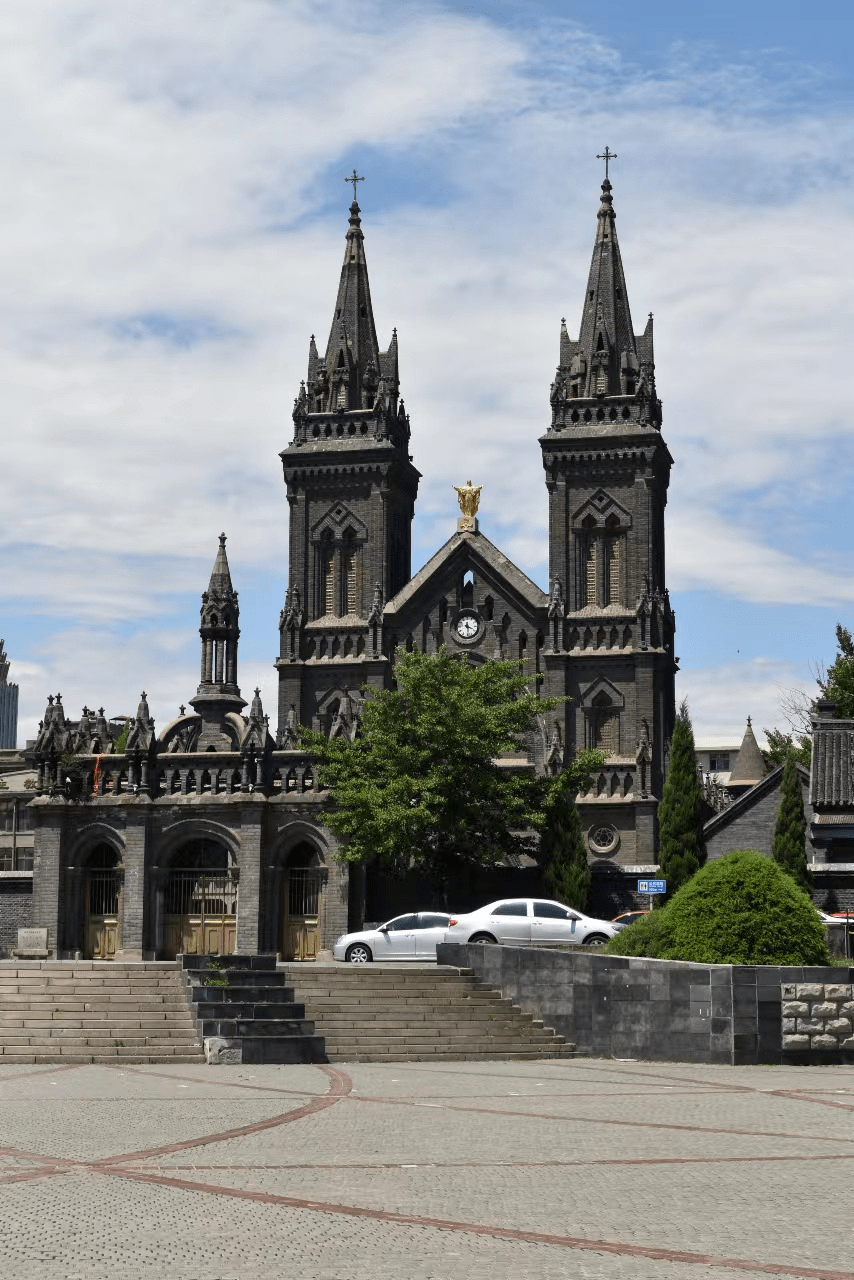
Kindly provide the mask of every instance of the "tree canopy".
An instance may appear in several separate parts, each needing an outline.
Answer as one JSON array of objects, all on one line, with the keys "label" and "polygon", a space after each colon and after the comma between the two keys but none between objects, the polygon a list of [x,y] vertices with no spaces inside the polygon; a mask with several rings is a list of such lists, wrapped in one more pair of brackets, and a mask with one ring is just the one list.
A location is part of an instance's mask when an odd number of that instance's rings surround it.
[{"label": "tree canopy", "polygon": [[706,858],[703,830],[706,809],[697,768],[693,733],[687,702],[683,701],[678,712],[671,741],[669,768],[659,807],[660,875],[667,880],[668,898],[686,883],[705,862]]},{"label": "tree canopy", "polygon": [[512,661],[471,665],[442,651],[435,655],[399,651],[395,667],[396,689],[369,692],[362,705],[361,735],[352,741],[304,730],[301,739],[317,761],[323,783],[332,791],[332,803],[323,819],[344,841],[342,857],[355,863],[375,857],[392,869],[420,868],[437,883],[444,883],[460,862],[487,866],[521,853],[537,854],[537,834],[553,795],[566,786],[566,778],[537,778],[531,769],[510,765],[507,758],[527,755],[526,737],[541,713],[554,709],[563,699],[541,699],[529,690],[530,678]]},{"label": "tree canopy", "polygon": [[539,859],[544,881],[554,898],[581,911],[586,911],[591,887],[591,875],[588,864],[587,851],[575,798],[580,786],[604,763],[604,753],[597,750],[585,750],[578,753],[556,784],[544,813],[540,838]]},{"label": "tree canopy", "polygon": [[827,699],[835,704],[835,717],[839,719],[854,719],[854,637],[848,628],[838,624],[835,631],[837,650],[834,662],[827,669],[822,662],[813,666],[818,692],[813,696],[801,689],[788,689],[783,691],[780,703],[787,729],[763,729],[769,745],[765,755],[771,765],[783,764],[789,755],[809,768],[811,760],[811,729],[810,718],[818,698]]},{"label": "tree canopy", "polygon": [[808,868],[806,854],[806,822],[804,810],[802,784],[794,756],[790,754],[785,760],[781,784],[781,795],[772,848],[772,855],[776,863],[789,873],[798,885],[808,893],[812,892],[812,879]]}]

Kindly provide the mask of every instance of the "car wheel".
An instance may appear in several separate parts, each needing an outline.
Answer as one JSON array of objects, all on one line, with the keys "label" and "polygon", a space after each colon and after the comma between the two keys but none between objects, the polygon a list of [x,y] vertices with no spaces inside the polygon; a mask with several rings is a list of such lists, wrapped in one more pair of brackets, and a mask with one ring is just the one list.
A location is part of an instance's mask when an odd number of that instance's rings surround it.
[{"label": "car wheel", "polygon": [[583,939],[583,945],[591,947],[600,947],[604,945],[610,940],[607,936],[600,934],[592,934]]},{"label": "car wheel", "polygon": [[485,933],[479,933],[472,936],[469,940],[470,943],[475,944],[492,944],[496,943],[496,939],[491,934]]},{"label": "car wheel", "polygon": [[356,943],[348,947],[345,956],[345,961],[352,964],[363,964],[371,962],[373,958],[370,948],[365,943]]}]

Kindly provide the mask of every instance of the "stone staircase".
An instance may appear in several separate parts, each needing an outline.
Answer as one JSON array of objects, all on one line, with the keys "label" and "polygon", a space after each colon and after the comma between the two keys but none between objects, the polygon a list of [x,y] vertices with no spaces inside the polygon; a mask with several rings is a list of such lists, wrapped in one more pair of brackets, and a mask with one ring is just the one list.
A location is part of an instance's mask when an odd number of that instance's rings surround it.
[{"label": "stone staircase", "polygon": [[315,1033],[314,1022],[306,1018],[303,1004],[295,1001],[293,988],[272,955],[180,956],[180,963],[185,977],[190,986],[190,998],[207,1061],[214,1064],[272,1064],[327,1062],[323,1036]]},{"label": "stone staircase", "polygon": [[432,965],[350,965],[320,962],[282,965],[286,978],[325,1041],[329,1061],[377,1062],[508,1059],[532,1059],[573,1056],[576,1047],[475,978],[471,970]]},{"label": "stone staircase", "polygon": [[203,1049],[191,1014],[185,984],[174,963],[132,963],[81,961],[0,961],[0,1066],[15,1063],[139,1063],[204,1061]]}]

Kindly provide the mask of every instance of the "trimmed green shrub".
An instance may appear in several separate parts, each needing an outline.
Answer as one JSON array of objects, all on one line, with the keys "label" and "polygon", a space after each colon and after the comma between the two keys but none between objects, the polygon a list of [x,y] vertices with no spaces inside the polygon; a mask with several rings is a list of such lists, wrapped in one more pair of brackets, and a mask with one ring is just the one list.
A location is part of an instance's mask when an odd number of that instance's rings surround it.
[{"label": "trimmed green shrub", "polygon": [[738,850],[706,865],[693,876],[665,907],[629,927],[606,947],[609,954],[649,956],[702,963],[824,965],[829,963],[825,929],[810,899],[774,861],[753,850]]},{"label": "trimmed green shrub", "polygon": [[660,908],[642,916],[601,949],[606,954],[625,956],[641,956],[653,958],[666,958],[672,941],[668,923],[668,913],[666,908]]}]

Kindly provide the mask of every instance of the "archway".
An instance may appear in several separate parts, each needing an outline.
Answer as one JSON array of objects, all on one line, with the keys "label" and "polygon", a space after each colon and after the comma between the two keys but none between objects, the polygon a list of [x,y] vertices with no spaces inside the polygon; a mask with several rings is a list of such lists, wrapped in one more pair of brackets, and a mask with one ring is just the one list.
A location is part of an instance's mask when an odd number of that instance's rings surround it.
[{"label": "archway", "polygon": [[286,960],[315,961],[320,945],[324,890],[328,873],[316,846],[305,839],[291,849],[285,862],[282,884],[280,950]]},{"label": "archway", "polygon": [[180,954],[234,954],[236,947],[238,892],[238,871],[231,852],[219,841],[208,838],[195,838],[180,845],[173,854],[164,885],[163,906],[163,954],[168,960]]},{"label": "archway", "polygon": [[82,883],[84,920],[83,953],[86,959],[103,960],[114,960],[116,953],[121,947],[121,914],[122,880],[119,855],[110,844],[103,842],[94,846],[83,865]]}]

